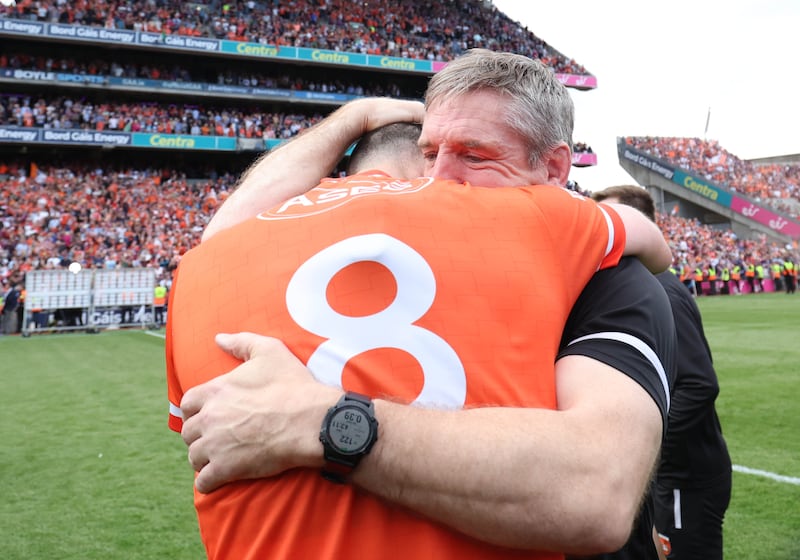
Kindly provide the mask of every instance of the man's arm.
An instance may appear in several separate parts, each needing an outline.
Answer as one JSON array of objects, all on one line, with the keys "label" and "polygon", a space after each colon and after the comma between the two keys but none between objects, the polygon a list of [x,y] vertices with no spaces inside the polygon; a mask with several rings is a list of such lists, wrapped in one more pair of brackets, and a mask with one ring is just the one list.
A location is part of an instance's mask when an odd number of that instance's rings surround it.
[{"label": "man's arm", "polygon": [[[618,549],[627,538],[658,451],[661,437],[661,420],[657,405],[637,383],[610,367],[583,356],[567,356],[556,364],[559,410],[489,407],[452,411],[424,409],[382,400],[374,401],[381,432],[377,444],[354,473],[351,482],[375,494],[481,540],[508,547],[552,549],[580,553]],[[293,467],[322,468],[323,449],[317,437],[324,413],[340,396],[341,390],[317,383],[303,365],[277,340],[246,333],[219,337],[220,346],[246,362],[230,373],[188,391],[181,404],[185,421],[183,432],[192,465],[200,472],[195,483],[200,492],[209,492],[232,480],[273,476]]]},{"label": "man's arm", "polygon": [[572,356],[557,362],[559,410],[489,407],[453,412],[419,410],[380,401],[375,406],[383,427],[383,441],[354,476],[354,482],[368,490],[486,542],[511,547],[549,549],[578,553],[615,550],[626,541],[658,452],[662,427],[657,407],[637,384],[610,367],[586,357]]},{"label": "man's arm", "polygon": [[[576,355],[591,356],[626,374],[642,386],[657,404],[662,416],[662,426],[666,426],[670,383],[674,377],[676,341],[668,297],[657,279],[637,259],[629,257],[621,260],[618,266],[602,270],[592,277],[574,306],[564,330],[559,356]],[[642,506],[628,541],[619,551],[587,556],[567,556],[571,559],[602,560],[649,558],[656,552],[663,558],[660,543],[653,526],[654,507],[652,496],[648,496]],[[649,360],[646,355],[651,352],[658,356],[659,360]],[[679,283],[681,290],[686,288]]]},{"label": "man's arm", "polygon": [[218,232],[254,216],[287,199],[306,192],[331,172],[344,155],[349,146],[365,133],[393,122],[423,122],[424,108],[421,102],[383,98],[364,98],[347,103],[312,128],[279,147],[259,157],[242,176],[236,189],[216,212],[203,233],[202,240],[206,240]]},{"label": "man's arm", "polygon": [[672,262],[672,253],[659,227],[638,210],[628,205],[612,203],[603,203],[614,209],[622,220],[626,231],[626,243],[624,255],[629,256],[637,256],[642,263],[653,273],[658,273],[667,269]]}]

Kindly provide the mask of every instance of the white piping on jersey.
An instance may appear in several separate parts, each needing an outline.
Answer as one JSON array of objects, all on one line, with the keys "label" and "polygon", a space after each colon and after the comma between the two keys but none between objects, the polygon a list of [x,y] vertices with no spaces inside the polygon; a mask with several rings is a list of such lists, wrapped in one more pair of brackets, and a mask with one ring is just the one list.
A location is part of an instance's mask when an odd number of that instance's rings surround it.
[{"label": "white piping on jersey", "polygon": [[615,340],[631,346],[640,352],[653,366],[656,369],[664,391],[666,399],[666,408],[668,413],[670,405],[670,395],[668,379],[662,364],[659,358],[653,349],[642,340],[629,334],[618,332],[600,332],[580,337],[570,342],[568,346],[585,340],[598,339]]},{"label": "white piping on jersey", "polygon": [[615,239],[615,231],[613,222],[611,218],[608,214],[602,207],[598,206],[604,217],[605,218],[609,235],[608,236],[608,241],[604,256],[608,256],[613,248]]},{"label": "white piping on jersey", "polygon": [[169,414],[182,420],[183,420],[183,416],[180,407],[176,406],[171,401],[169,404]]},{"label": "white piping on jersey", "polygon": [[681,493],[680,489],[673,489],[673,510],[675,529],[682,529],[681,497]]}]

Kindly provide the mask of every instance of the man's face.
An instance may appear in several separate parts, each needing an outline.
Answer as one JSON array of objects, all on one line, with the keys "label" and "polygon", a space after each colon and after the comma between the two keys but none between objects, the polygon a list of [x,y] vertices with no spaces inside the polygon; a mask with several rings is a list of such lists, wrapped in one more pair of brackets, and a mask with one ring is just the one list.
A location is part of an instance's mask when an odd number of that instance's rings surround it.
[{"label": "man's face", "polygon": [[516,186],[548,183],[548,173],[545,164],[533,169],[529,162],[528,146],[524,138],[505,123],[505,112],[509,102],[507,98],[493,91],[486,90],[466,94],[431,107],[427,110],[419,142],[425,161],[425,175],[488,187]]}]

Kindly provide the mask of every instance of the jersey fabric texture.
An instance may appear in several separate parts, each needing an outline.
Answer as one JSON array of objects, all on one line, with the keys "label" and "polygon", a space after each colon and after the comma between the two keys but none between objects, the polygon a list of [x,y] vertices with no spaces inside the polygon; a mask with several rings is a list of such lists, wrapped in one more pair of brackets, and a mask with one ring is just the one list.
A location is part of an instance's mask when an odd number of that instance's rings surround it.
[{"label": "jersey fabric texture", "polygon": [[[669,299],[656,278],[634,257],[624,257],[618,266],[601,271],[594,275],[575,304],[564,330],[559,357],[570,355],[585,355],[601,361],[628,375],[643,387],[658,406],[662,416],[662,429],[666,431],[671,391],[676,379],[676,337]],[[653,529],[655,521],[653,485],[651,484],[628,541],[619,551],[579,558],[582,560],[657,560],[658,556],[653,538]],[[682,290],[687,289],[676,279]]]},{"label": "jersey fabric texture", "polygon": [[[232,370],[239,362],[218,349],[213,340],[215,333],[248,331],[280,338],[320,381],[375,397],[387,396],[417,405],[456,408],[485,405],[555,408],[556,403],[554,364],[566,318],[585,284],[598,269],[617,265],[626,241],[623,226],[615,211],[559,187],[485,188],[424,178],[403,182],[372,172],[332,181],[212,237],[183,256],[170,296],[167,336],[167,369],[171,429],[181,430],[179,403],[185,390]],[[310,469],[294,469],[277,477],[232,483],[208,495],[194,494],[200,529],[209,559],[337,559],[351,556],[391,559],[563,558],[561,554],[516,551],[484,544],[347,485],[332,484]]]}]

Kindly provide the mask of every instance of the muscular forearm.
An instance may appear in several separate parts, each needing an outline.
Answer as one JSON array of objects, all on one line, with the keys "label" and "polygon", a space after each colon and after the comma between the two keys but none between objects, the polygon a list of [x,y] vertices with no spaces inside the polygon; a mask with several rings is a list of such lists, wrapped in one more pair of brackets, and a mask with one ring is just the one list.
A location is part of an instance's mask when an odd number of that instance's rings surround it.
[{"label": "muscular forearm", "polygon": [[[656,403],[637,383],[613,368],[582,356],[564,356],[556,364],[558,410],[500,407],[448,410],[427,409],[375,399],[375,412],[380,425],[377,443],[353,473],[352,484],[480,540],[508,547],[558,550],[579,554],[615,550],[626,542],[661,442],[661,417]],[[323,465],[323,451],[318,432],[326,411],[340,397],[341,390],[316,382],[306,367],[278,340],[247,333],[217,336],[220,347],[244,362],[231,372],[187,391],[180,403],[184,419],[182,435],[189,448],[189,461],[199,473],[194,482],[199,492],[210,492],[231,481],[275,476],[294,467],[320,469]]]},{"label": "muscular forearm", "polygon": [[[479,408],[461,411],[422,410],[377,400],[375,409],[382,425],[379,443],[355,473],[353,481],[367,490],[481,540],[508,547],[552,549],[580,553],[614,550],[625,543],[658,449],[661,422],[656,408],[631,380],[614,371],[611,382],[619,394],[633,397],[642,407],[637,413],[623,403],[629,398],[597,407],[584,403],[567,411],[515,408]],[[630,425],[644,426],[642,430],[631,434]]]},{"label": "muscular forearm", "polygon": [[[379,445],[358,471],[354,481],[370,491],[478,539],[499,545],[522,548],[558,548],[580,535],[570,507],[565,509],[562,504],[573,502],[559,490],[573,491],[565,481],[590,479],[592,463],[585,461],[567,468],[555,457],[549,457],[545,469],[541,455],[548,454],[552,448],[545,438],[562,436],[561,429],[554,429],[554,412],[528,409],[486,408],[451,413],[433,410],[419,411],[378,402],[376,409],[381,419],[381,439],[386,445]],[[529,436],[535,425],[535,432],[546,430],[547,436],[535,439]],[[570,518],[568,525],[558,523],[562,515]],[[548,469],[557,463],[562,466],[554,472]],[[586,467],[585,472],[575,472],[575,466]]]},{"label": "muscular forearm", "polygon": [[320,123],[277,149],[262,156],[243,174],[236,189],[215,214],[203,233],[204,240],[291,197],[301,194],[316,186],[320,179],[328,175],[344,155],[350,145],[366,132],[392,122],[405,121],[421,122],[424,111],[421,103],[384,98],[366,98],[351,102],[341,107]]}]

